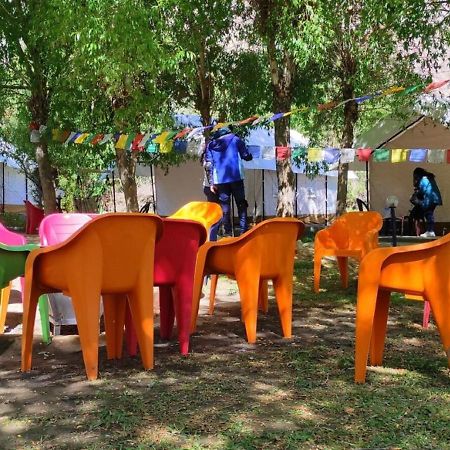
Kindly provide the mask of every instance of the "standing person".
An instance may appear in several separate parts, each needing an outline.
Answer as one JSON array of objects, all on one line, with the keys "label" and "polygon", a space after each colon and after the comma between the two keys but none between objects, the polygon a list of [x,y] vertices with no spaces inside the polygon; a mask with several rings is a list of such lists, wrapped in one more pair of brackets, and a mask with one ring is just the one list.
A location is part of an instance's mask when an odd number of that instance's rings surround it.
[{"label": "standing person", "polygon": [[426,231],[419,236],[424,237],[435,237],[434,220],[434,211],[437,205],[442,205],[441,194],[435,180],[435,175],[418,166],[413,173],[413,183],[418,204],[422,210],[426,223]]},{"label": "standing person", "polygon": [[[203,191],[205,195],[208,202],[212,202],[220,204],[219,198],[218,194],[210,189],[210,184],[208,178],[205,160],[205,151],[203,151],[201,158],[201,162],[203,166],[204,170],[203,185]],[[210,241],[216,241],[217,239],[219,228],[222,221],[222,220],[213,225],[210,229],[210,233],[209,237]]]},{"label": "standing person", "polygon": [[244,233],[248,229],[247,220],[247,210],[248,204],[245,198],[245,193],[243,175],[242,159],[248,161],[252,160],[252,156],[248,151],[245,143],[228,128],[224,126],[211,135],[211,140],[206,148],[204,165],[211,191],[218,194],[219,200],[223,214],[222,222],[224,226],[224,234],[229,236],[232,235],[232,222],[230,212],[230,200],[232,194],[236,202],[239,217],[240,233]]}]

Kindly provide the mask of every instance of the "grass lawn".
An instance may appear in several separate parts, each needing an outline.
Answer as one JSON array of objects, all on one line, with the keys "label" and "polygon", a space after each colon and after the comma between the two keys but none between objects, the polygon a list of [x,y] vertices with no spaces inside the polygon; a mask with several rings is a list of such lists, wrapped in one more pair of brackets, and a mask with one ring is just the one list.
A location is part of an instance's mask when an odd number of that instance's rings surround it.
[{"label": "grass lawn", "polygon": [[384,366],[369,369],[366,385],[353,384],[354,329],[356,281],[345,291],[341,289],[335,263],[327,262],[323,272],[321,294],[312,293],[312,267],[311,244],[300,244],[296,269],[293,330],[295,337],[291,340],[281,339],[276,306],[272,300],[268,316],[259,317],[257,345],[248,345],[245,340],[235,282],[220,279],[217,307],[213,317],[202,314],[197,333],[192,338],[192,354],[184,358],[179,355],[176,343],[157,342],[155,353],[155,370],[146,372],[141,370],[139,359],[126,357],[119,361],[107,361],[104,346],[100,350],[100,379],[87,383],[76,337],[60,336],[47,348],[35,340],[32,373],[23,375],[19,371],[20,337],[6,335],[0,336],[0,448],[5,449],[344,449],[450,449],[450,378],[446,358],[434,325],[425,331],[421,326],[423,304],[394,297],[390,311]]}]

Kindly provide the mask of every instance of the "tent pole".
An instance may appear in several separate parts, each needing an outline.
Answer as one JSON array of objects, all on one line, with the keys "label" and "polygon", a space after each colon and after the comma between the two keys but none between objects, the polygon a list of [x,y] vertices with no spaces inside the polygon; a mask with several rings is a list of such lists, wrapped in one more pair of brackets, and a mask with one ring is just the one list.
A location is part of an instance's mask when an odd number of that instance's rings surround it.
[{"label": "tent pole", "polygon": [[262,220],[265,220],[265,201],[264,188],[265,184],[264,175],[264,168],[262,171]]},{"label": "tent pole", "polygon": [[154,185],[154,180],[153,165],[150,165],[150,176],[151,180],[152,196],[152,203],[153,213],[156,213],[156,201]]},{"label": "tent pole", "polygon": [[368,209],[370,209],[369,196],[369,162],[367,161],[365,162],[366,168],[365,166],[366,178],[366,201]]},{"label": "tent pole", "polygon": [[295,173],[295,217],[298,218],[298,175],[299,174]]},{"label": "tent pole", "polygon": [[28,178],[26,174],[25,175],[25,200],[29,201],[28,200]]},{"label": "tent pole", "polygon": [[325,177],[325,225],[328,226],[328,178],[326,174]]},{"label": "tent pole", "polygon": [[5,164],[3,161],[2,166],[2,213],[6,212],[5,211]]},{"label": "tent pole", "polygon": [[112,186],[113,198],[113,202],[114,212],[118,212],[116,210],[116,198],[115,185],[115,181],[114,168],[112,171]]}]

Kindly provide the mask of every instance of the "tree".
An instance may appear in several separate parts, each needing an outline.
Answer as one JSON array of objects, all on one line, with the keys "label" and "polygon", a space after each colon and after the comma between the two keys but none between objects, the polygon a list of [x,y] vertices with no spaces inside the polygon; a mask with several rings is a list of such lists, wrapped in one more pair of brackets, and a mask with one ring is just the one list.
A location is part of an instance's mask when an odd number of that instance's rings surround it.
[{"label": "tree", "polygon": [[[26,106],[29,117],[29,121],[38,127],[47,125],[52,113],[52,94],[56,89],[63,75],[67,56],[67,47],[65,42],[62,46],[57,31],[67,26],[71,21],[65,22],[68,16],[64,2],[49,0],[32,0],[28,1],[16,0],[1,3],[0,12],[0,21],[2,25],[0,32],[0,55],[2,62],[0,69],[0,96],[14,95],[16,101]],[[56,202],[54,176],[55,172],[49,157],[47,141],[43,137],[35,148],[35,158],[38,166],[45,213],[50,213],[56,211]]]},{"label": "tree", "polygon": [[[272,107],[274,113],[282,113],[290,111],[295,98],[301,97],[294,90],[297,78],[301,76],[300,72],[308,70],[313,50],[320,45],[321,38],[316,21],[316,14],[314,9],[316,2],[301,1],[287,2],[280,0],[251,0],[250,3],[255,10],[249,14],[254,14],[259,36],[265,48],[268,62],[272,89]],[[290,157],[277,160],[278,197],[277,206],[277,216],[293,216],[295,211],[295,178],[291,165]],[[274,122],[276,146],[290,146],[290,115],[280,118]]]}]

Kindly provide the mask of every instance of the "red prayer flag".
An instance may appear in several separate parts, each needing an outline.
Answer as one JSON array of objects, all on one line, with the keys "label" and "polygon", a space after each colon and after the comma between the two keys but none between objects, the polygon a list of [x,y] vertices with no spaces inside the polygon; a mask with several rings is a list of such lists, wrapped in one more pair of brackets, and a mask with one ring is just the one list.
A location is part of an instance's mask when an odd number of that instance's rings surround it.
[{"label": "red prayer flag", "polygon": [[176,134],[173,138],[173,140],[180,139],[190,132],[191,130],[191,128],[184,128],[183,130]]},{"label": "red prayer flag", "polygon": [[372,153],[372,149],[370,148],[358,148],[357,151],[358,160],[364,162],[369,161]]},{"label": "red prayer flag", "polygon": [[280,161],[288,159],[290,156],[290,147],[282,146],[277,146],[276,149],[276,159]]},{"label": "red prayer flag", "polygon": [[132,142],[131,149],[133,151],[140,151],[144,150],[141,148],[143,147],[139,148],[139,145],[142,140],[144,136],[144,134],[142,134],[138,133]]},{"label": "red prayer flag", "polygon": [[427,86],[425,87],[424,92],[427,93],[431,91],[439,88],[443,86],[449,82],[450,80],[447,79],[447,80],[436,81],[431,83]]},{"label": "red prayer flag", "polygon": [[97,134],[93,139],[92,138],[91,145],[95,145],[99,143],[103,138],[104,136],[104,134]]}]

